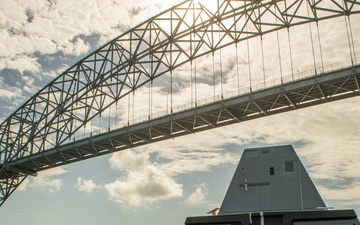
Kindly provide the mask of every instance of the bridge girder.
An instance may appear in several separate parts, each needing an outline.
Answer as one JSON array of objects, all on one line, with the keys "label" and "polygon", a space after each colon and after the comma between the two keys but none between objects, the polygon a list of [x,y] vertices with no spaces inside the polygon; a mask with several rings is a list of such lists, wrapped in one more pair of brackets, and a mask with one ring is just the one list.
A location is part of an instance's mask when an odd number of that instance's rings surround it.
[{"label": "bridge girder", "polygon": [[[171,72],[175,69],[198,58],[233,44],[282,29],[287,29],[293,26],[359,13],[358,7],[360,3],[354,0],[322,1],[293,0],[283,1],[231,1],[225,0],[220,2],[216,11],[212,11],[200,4],[196,5],[194,1],[185,1],[131,29],[103,46],[74,65],[63,73],[32,97],[0,125],[0,171],[2,180],[0,206],[26,176],[37,172],[23,168],[12,168],[7,165],[38,154],[46,154],[47,150],[58,148],[67,143],[72,136],[92,119],[100,115],[103,111],[140,87],[160,76]],[[146,135],[165,134],[164,128],[152,128],[150,134],[128,134],[131,140],[146,140]],[[215,126],[211,119],[203,116],[197,120]],[[114,142],[132,146],[134,141],[114,140]],[[176,125],[190,131],[185,122],[177,121]],[[50,157],[46,160],[54,166],[58,165]],[[263,112],[267,111],[255,102],[252,103]],[[290,97],[286,94],[286,99],[291,102]],[[61,157],[64,159],[68,157],[62,153]],[[247,105],[246,109],[250,110],[251,106]]]},{"label": "bridge girder", "polygon": [[[110,130],[106,133],[104,133],[85,139],[66,144],[37,154],[14,161],[8,163],[6,169],[13,171],[19,171],[23,170],[36,172],[90,158],[143,145],[215,128],[294,110],[360,95],[360,90],[357,83],[360,78],[360,66],[355,66],[340,70],[330,72],[289,83],[281,83],[270,88],[257,90],[243,94],[239,94],[225,98],[219,97],[217,101],[201,105],[191,108],[174,112],[170,116],[166,115],[158,118],[154,118],[115,130]],[[0,175],[1,178],[6,176],[3,171]]]}]

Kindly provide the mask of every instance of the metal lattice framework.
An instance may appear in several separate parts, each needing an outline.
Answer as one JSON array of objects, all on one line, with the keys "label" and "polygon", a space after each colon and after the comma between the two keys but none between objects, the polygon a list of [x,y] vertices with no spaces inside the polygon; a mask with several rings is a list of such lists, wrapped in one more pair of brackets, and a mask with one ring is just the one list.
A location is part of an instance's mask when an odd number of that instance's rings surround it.
[{"label": "metal lattice framework", "polygon": [[359,13],[359,2],[355,0],[338,0],[324,1],[320,0],[252,1],[237,1],[223,0],[218,2],[216,10],[211,10],[193,1],[185,1],[150,19],[112,40],[70,68],[37,93],[0,125],[1,136],[0,155],[0,206],[27,176],[37,171],[6,165],[24,158],[45,153],[49,149],[55,149],[63,145],[80,129],[111,106],[140,87],[160,76],[169,73],[180,66],[225,47],[242,41],[282,29],[288,29],[293,26]]}]

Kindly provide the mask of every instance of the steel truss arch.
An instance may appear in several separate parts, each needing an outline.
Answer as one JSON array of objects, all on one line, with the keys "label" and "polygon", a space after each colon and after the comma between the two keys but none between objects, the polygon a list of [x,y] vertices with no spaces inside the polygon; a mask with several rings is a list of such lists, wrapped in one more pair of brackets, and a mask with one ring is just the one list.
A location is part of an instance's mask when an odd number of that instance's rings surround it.
[{"label": "steel truss arch", "polygon": [[0,178],[0,206],[26,176],[35,173],[27,168],[6,168],[7,163],[58,147],[69,141],[73,134],[113,104],[152,80],[198,58],[230,45],[252,38],[279,30],[303,24],[354,14],[360,12],[360,3],[356,0],[338,0],[326,1],[322,0],[248,1],[236,1],[226,0],[220,1],[215,11],[193,1],[187,0],[144,22],[112,40],[68,69],[31,98],[0,125],[0,172],[7,175]]}]

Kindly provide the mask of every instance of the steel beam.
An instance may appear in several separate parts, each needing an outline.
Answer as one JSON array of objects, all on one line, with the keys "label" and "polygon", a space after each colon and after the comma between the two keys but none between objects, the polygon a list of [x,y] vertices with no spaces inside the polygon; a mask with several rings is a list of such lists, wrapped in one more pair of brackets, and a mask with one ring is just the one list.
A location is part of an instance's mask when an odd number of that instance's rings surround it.
[{"label": "steel beam", "polygon": [[[76,146],[81,142],[76,142],[73,150],[66,150],[53,154],[54,149],[64,149],[70,137],[112,105],[142,86],[165,74],[170,73],[175,69],[194,60],[236,43],[295,26],[360,13],[359,2],[354,0],[312,1],[305,0],[267,1],[232,1],[226,0],[218,1],[218,10],[212,11],[194,1],[187,0],[149,19],[107,43],[71,67],[34,95],[0,125],[0,178],[8,179],[35,173],[45,168],[49,168],[114,151],[114,146],[119,149],[170,138],[191,131],[195,132],[229,123],[234,116],[239,120],[269,115],[286,106],[292,101],[293,108],[298,108],[311,102],[317,102],[320,97],[314,95],[320,88],[312,87],[304,92],[289,92],[276,94],[277,100],[270,111],[267,103],[274,101],[265,98],[255,99],[256,95],[252,95],[252,99],[234,109],[230,107],[220,111],[214,109],[204,114],[190,115],[186,118],[181,118],[186,114],[174,114],[172,122],[164,121],[162,125],[148,127],[128,133],[124,136],[120,135],[108,134],[111,142],[98,140],[98,136],[90,138],[89,145]],[[342,84],[322,85],[321,91],[330,94],[334,86],[338,90],[326,97],[329,101],[338,97],[347,90],[347,85],[355,78],[349,78],[349,81],[343,79]],[[21,182],[5,181],[1,187],[0,204]],[[304,12],[301,8],[311,9],[309,14]],[[209,110],[214,106],[209,105]],[[8,184],[13,186],[8,189]]]},{"label": "steel beam", "polygon": [[[252,92],[216,102],[191,108],[183,111],[152,119],[148,121],[114,130],[82,140],[67,144],[36,154],[16,160],[8,162],[4,165],[1,165],[3,169],[0,175],[0,177],[5,177],[7,173],[18,172],[17,175],[26,174],[33,174],[42,170],[82,160],[151,143],[180,136],[198,132],[236,123],[303,108],[359,95],[359,89],[356,80],[360,78],[360,65],[337,71],[276,86],[262,90]],[[320,84],[322,88],[318,88]]]}]

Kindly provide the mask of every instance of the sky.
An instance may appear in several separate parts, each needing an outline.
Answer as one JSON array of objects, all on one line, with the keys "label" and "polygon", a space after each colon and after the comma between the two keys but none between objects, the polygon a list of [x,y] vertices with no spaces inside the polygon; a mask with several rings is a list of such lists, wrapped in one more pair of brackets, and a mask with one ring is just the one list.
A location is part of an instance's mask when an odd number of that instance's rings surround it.
[{"label": "sky", "polygon": [[[219,207],[244,148],[292,144],[301,159],[327,205],[336,209],[351,208],[360,213],[360,156],[359,147],[360,119],[359,96],[348,99],[206,131],[87,160],[41,172],[35,177],[29,177],[10,197],[0,209],[1,221],[8,224],[50,225],[71,224],[118,224],[139,225],[144,223],[157,225],[174,224],[183,224],[187,216],[204,215],[213,208]],[[174,0],[140,0],[136,1],[114,0],[61,0],[48,0],[8,1],[0,0],[0,119],[4,120],[34,94],[67,68],[109,40],[154,15],[179,2]],[[238,48],[241,54],[235,59],[234,48],[225,49],[214,55],[214,72],[209,65],[210,55],[197,62],[198,85],[197,90],[198,99],[209,97],[209,93],[220,94],[222,84],[227,92],[237,88],[237,64],[246,75],[249,67],[253,75],[252,83],[260,82],[262,78],[259,39],[239,44]],[[321,57],[326,65],[346,60],[350,57],[346,33],[339,31],[345,29],[344,17],[320,24],[318,31],[315,25],[296,28],[290,32],[294,71],[302,72],[312,68],[313,62],[309,28],[313,33],[316,59],[315,64],[319,66]],[[280,57],[285,75],[290,71],[288,37],[286,31],[264,37],[265,73],[268,81],[276,78]],[[136,94],[136,111],[152,111],[163,110],[168,97],[165,93],[168,88],[165,75],[153,84],[153,109],[148,110],[148,89],[139,90]],[[194,86],[186,74],[190,69],[188,64],[177,72],[173,105],[179,105],[189,102],[189,93],[194,93]],[[124,107],[114,111],[121,113],[120,119],[131,117],[129,110]],[[223,84],[217,77],[214,88],[211,73],[219,74],[221,70],[224,74]],[[354,37],[355,48],[360,54],[360,37]],[[352,23],[353,34],[360,32],[360,25]],[[245,86],[249,84],[248,76],[241,76],[241,83]],[[275,47],[278,42],[283,46],[279,58]],[[354,14],[351,21],[357,21],[360,17]],[[246,49],[248,43],[251,50],[248,57]],[[319,51],[320,46],[323,51],[322,57]],[[220,67],[220,55],[223,59]]]}]

